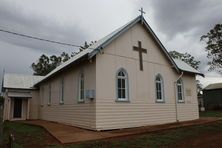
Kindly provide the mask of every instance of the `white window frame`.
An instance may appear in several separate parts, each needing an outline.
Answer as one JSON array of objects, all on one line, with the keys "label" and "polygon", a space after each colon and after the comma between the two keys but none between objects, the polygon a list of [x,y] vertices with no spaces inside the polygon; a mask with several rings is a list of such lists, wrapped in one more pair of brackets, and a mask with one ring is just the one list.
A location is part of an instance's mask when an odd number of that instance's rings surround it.
[{"label": "white window frame", "polygon": [[[164,93],[164,84],[163,77],[159,74],[157,74],[155,78],[155,88],[156,98],[156,102],[165,102]],[[157,83],[160,84],[160,89],[162,90],[158,90],[157,87]],[[161,99],[159,99],[157,93],[160,93],[161,97]],[[160,80],[157,80],[158,77]]]},{"label": "white window frame", "polygon": [[[119,102],[129,102],[129,86],[128,75],[125,69],[121,68],[117,71],[116,76],[116,101]],[[125,81],[125,88],[119,88],[118,84],[118,80],[121,79],[121,80],[124,79]],[[125,91],[125,98],[121,97],[119,97],[119,89],[124,89]],[[124,76],[121,76],[117,75],[121,72],[123,72]]]},{"label": "white window frame", "polygon": [[[84,102],[85,100],[85,76],[83,72],[81,73],[80,74],[78,80],[78,102]],[[83,97],[82,95],[83,93]]]},{"label": "white window frame", "polygon": [[64,104],[64,79],[63,77],[60,81],[60,87],[59,100],[60,104]]},{"label": "white window frame", "polygon": [[48,88],[48,105],[51,105],[51,83],[49,83]]},{"label": "white window frame", "polygon": [[[185,102],[184,97],[184,88],[182,79],[179,79],[176,84],[177,96],[177,101],[180,103],[184,103]],[[179,85],[181,88],[181,92],[179,92],[179,88],[178,90]],[[181,93],[181,99],[179,99],[179,93]],[[180,83],[179,84],[179,82],[180,82]]]}]

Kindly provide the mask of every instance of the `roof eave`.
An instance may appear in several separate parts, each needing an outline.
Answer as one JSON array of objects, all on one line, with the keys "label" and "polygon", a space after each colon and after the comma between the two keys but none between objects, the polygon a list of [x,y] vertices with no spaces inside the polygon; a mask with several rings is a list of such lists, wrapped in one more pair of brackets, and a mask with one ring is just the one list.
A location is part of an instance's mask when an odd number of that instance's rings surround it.
[{"label": "roof eave", "polygon": [[38,87],[40,83],[41,83],[47,80],[51,77],[62,71],[64,69],[65,69],[74,63],[80,60],[81,59],[86,58],[84,57],[88,57],[88,53],[85,55],[84,55],[78,59],[70,63],[64,67],[63,67],[57,71],[53,73],[52,74],[47,76],[38,82],[33,85],[33,87]]},{"label": "roof eave", "polygon": [[201,75],[199,76],[205,77],[205,75],[201,73],[197,72],[194,72],[183,70],[180,69],[180,71],[181,71],[194,74]]},{"label": "roof eave", "polygon": [[12,89],[25,90],[36,90],[39,89],[34,87],[26,88],[20,88],[16,87],[18,88],[14,87],[3,87],[5,91],[7,89]]}]

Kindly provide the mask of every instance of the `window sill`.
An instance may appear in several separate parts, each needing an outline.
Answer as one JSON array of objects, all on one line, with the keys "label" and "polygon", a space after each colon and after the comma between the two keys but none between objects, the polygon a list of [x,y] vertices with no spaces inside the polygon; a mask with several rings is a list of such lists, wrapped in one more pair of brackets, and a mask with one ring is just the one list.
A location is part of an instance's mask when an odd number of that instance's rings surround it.
[{"label": "window sill", "polygon": [[166,103],[165,100],[156,100],[156,103]]},{"label": "window sill", "polygon": [[78,103],[85,103],[85,100],[78,100]]},{"label": "window sill", "polygon": [[185,103],[185,100],[184,100],[179,101],[178,99],[177,103]]},{"label": "window sill", "polygon": [[116,99],[115,102],[121,102],[126,103],[130,103],[130,100],[126,99],[128,100],[120,100]]}]

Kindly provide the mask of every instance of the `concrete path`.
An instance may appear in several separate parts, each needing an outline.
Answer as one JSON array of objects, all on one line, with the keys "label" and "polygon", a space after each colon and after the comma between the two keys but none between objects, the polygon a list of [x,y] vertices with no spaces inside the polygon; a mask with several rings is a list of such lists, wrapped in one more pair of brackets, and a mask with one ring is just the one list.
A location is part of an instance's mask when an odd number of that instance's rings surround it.
[{"label": "concrete path", "polygon": [[216,118],[201,118],[201,119],[190,121],[175,123],[165,124],[153,126],[147,126],[135,128],[123,129],[119,130],[103,131],[92,131],[71,126],[62,124],[60,123],[53,122],[41,120],[40,120],[18,121],[25,123],[40,126],[44,128],[53,136],[59,141],[64,144],[65,143],[74,143],[93,140],[105,139],[121,137],[126,136],[136,135],[144,133],[154,132],[158,131],[171,129],[189,126],[205,124],[221,120],[222,119]]}]

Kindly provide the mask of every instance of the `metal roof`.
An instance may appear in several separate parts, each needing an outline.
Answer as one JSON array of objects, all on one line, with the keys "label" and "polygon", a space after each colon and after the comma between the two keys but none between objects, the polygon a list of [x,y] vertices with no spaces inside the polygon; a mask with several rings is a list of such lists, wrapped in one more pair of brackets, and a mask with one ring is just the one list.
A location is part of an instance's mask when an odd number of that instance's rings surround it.
[{"label": "metal roof", "polygon": [[189,72],[197,74],[204,76],[202,73],[195,69],[194,68],[183,61],[179,59],[173,59],[179,69],[186,72]]},{"label": "metal roof", "polygon": [[221,89],[222,87],[222,83],[213,83],[215,84],[211,84],[204,88],[204,90],[208,90]]},{"label": "metal roof", "polygon": [[33,87],[36,82],[40,81],[43,77],[41,76],[36,76],[20,74],[12,74],[6,73],[5,75],[4,73],[3,82],[3,88],[7,88],[22,89],[34,89]]},{"label": "metal roof", "polygon": [[[87,56],[88,59],[90,59],[93,57],[102,50],[110,43],[115,39],[125,32],[133,26],[139,22],[141,22],[148,32],[150,32],[155,41],[156,41],[162,50],[163,52],[170,61],[178,73],[180,70],[174,60],[172,59],[167,51],[163,45],[153,31],[146,21],[143,16],[139,16],[137,17],[123,26],[119,28],[113,32],[101,39],[97,42],[88,48],[79,53],[73,57],[69,60],[65,62],[48,74],[42,79],[35,84],[36,85],[42,82],[50,77],[56,73],[60,71],[69,65],[73,63],[79,59],[83,57]],[[200,74],[200,73],[195,71],[194,73]],[[192,69],[191,71],[188,72],[192,72]],[[181,65],[183,64],[178,64]],[[185,67],[187,67],[186,65]]]}]

